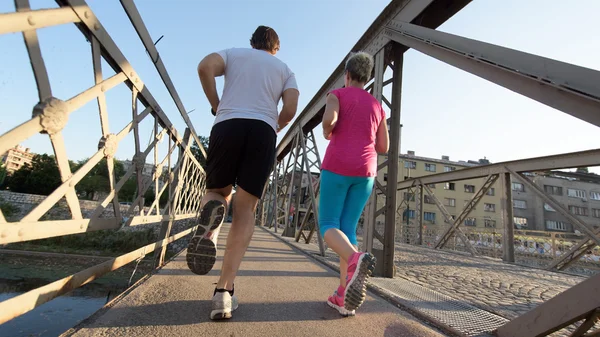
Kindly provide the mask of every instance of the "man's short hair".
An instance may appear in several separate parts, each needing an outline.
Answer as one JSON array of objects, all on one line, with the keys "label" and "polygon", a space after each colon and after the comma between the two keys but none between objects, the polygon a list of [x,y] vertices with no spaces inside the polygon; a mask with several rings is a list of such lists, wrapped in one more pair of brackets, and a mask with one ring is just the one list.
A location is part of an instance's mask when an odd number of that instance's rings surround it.
[{"label": "man's short hair", "polygon": [[279,50],[280,46],[280,41],[278,35],[275,30],[270,27],[261,25],[256,29],[251,38],[250,41],[251,46],[256,49],[268,51],[270,52]]}]

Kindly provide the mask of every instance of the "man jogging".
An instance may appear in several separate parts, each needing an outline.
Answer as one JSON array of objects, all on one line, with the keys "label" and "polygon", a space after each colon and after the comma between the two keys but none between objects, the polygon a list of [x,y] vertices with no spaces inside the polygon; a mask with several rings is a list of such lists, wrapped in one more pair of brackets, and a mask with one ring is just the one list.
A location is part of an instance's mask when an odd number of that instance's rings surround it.
[{"label": "man jogging", "polygon": [[[199,63],[198,72],[203,89],[216,117],[209,139],[206,171],[207,175],[206,192],[202,200],[198,228],[188,246],[186,261],[192,272],[203,275],[211,270],[216,260],[217,238],[231,199],[233,185],[236,184],[236,195],[233,207],[233,218],[226,245],[220,277],[213,294],[210,319],[225,319],[231,317],[238,304],[234,291],[234,279],[254,231],[255,215],[257,204],[275,161],[277,133],[289,123],[296,113],[299,95],[295,75],[285,63],[275,57],[280,45],[278,34],[271,27],[259,26],[250,39],[251,48],[233,48],[210,54]],[[215,77],[226,76],[221,101],[217,93]],[[283,102],[282,110],[278,113],[277,107],[281,98]]]}]

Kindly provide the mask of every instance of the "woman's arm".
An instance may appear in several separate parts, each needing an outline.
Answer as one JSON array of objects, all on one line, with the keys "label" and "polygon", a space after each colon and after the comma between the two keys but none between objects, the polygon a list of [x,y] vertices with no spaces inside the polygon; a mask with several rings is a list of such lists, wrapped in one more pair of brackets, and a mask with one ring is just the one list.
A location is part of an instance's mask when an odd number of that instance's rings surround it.
[{"label": "woman's arm", "polygon": [[337,97],[332,94],[328,94],[326,102],[326,106],[322,122],[323,132],[324,138],[328,140],[331,138],[331,134],[334,128],[338,118],[339,108],[339,101]]},{"label": "woman's arm", "polygon": [[387,125],[387,121],[384,114],[384,118],[380,122],[376,135],[375,148],[377,153],[382,154],[386,154],[389,149],[389,135]]}]

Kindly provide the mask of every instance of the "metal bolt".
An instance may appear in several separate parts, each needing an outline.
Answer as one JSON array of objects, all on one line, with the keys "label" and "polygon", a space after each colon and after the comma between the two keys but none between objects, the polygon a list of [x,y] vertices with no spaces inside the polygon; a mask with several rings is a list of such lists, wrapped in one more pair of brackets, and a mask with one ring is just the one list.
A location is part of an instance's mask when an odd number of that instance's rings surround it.
[{"label": "metal bolt", "polygon": [[90,15],[89,11],[85,11],[84,13],[84,17],[87,18],[91,17],[90,16]]},{"label": "metal bolt", "polygon": [[99,23],[95,23],[94,26],[94,30],[99,30],[100,28],[100,27]]},{"label": "metal bolt", "polygon": [[33,16],[29,16],[28,19],[28,23],[32,26],[36,25],[35,24],[35,20],[34,22]]}]

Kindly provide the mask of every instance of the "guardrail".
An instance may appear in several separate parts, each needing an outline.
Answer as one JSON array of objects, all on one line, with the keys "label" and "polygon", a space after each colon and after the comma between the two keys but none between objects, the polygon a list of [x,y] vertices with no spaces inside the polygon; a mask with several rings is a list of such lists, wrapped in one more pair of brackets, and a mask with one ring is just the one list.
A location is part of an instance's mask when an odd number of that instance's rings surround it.
[{"label": "guardrail", "polygon": [[[5,244],[103,230],[114,230],[153,223],[163,223],[158,241],[0,303],[0,324],[25,313],[44,303],[90,282],[107,273],[154,252],[158,266],[163,265],[167,245],[191,233],[195,226],[176,233],[170,233],[175,221],[192,220],[197,216],[205,186],[205,172],[190,148],[194,140],[203,157],[205,152],[153,45],[149,52],[157,69],[187,124],[186,132],[181,136],[163,110],[84,0],[56,0],[61,8],[53,9],[31,10],[27,0],[15,0],[16,12],[0,14],[0,34],[19,32],[23,34],[38,90],[39,102],[31,102],[33,112],[30,118],[23,112],[19,112],[26,121],[0,136],[0,155],[38,133],[46,134],[51,141],[62,184],[17,222],[8,222],[0,210],[0,244]],[[75,24],[91,45],[91,57],[93,65],[95,85],[71,98],[54,97],[37,36],[38,29],[71,23]],[[90,157],[75,172],[71,172],[62,130],[68,124],[70,115],[78,113],[78,109],[93,100],[97,101],[101,126],[98,147],[90,150]],[[105,160],[109,174],[109,192],[88,218],[82,214],[76,187],[93,168]],[[131,121],[116,132],[109,127],[109,117],[105,94],[123,82],[131,91],[131,106],[118,108],[131,110]],[[132,164],[118,181],[115,175],[115,154],[122,141],[132,132],[134,137]],[[136,181],[136,196],[126,212],[121,212],[118,197],[119,192],[130,178]],[[123,5],[147,49],[149,36],[132,2],[124,0]],[[43,220],[43,216],[64,197],[71,214],[71,220]],[[142,146],[140,123],[153,121],[151,139],[147,147]],[[116,74],[108,78],[102,76],[102,58],[110,65]],[[154,191],[155,201],[148,207],[144,208],[144,195],[150,188]],[[159,157],[160,142],[169,142],[166,155]],[[145,175],[143,171],[150,156],[152,172]],[[160,200],[162,195],[168,195],[167,202],[161,207]],[[113,210],[108,217],[105,210]],[[93,137],[91,130],[87,135]]]}]

